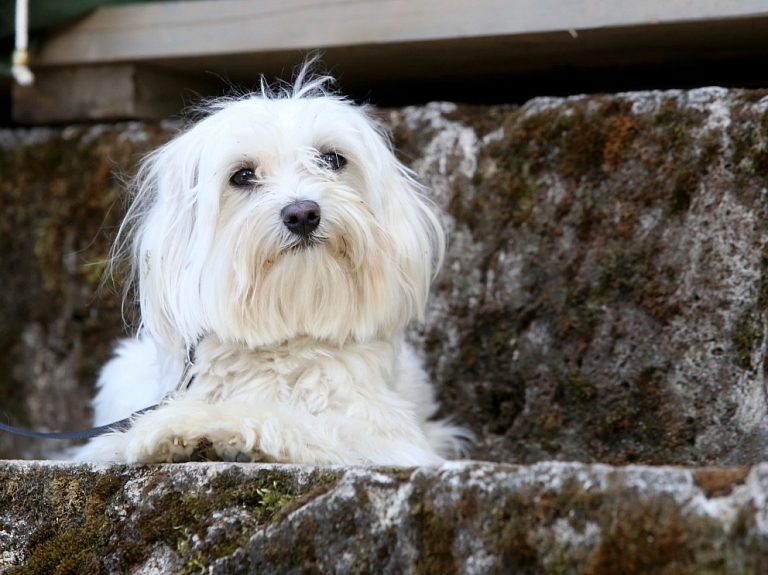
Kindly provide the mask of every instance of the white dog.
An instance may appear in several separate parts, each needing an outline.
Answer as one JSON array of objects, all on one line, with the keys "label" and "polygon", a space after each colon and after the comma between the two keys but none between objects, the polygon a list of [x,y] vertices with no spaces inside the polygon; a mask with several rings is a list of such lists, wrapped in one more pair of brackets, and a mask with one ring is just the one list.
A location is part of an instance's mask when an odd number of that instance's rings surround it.
[{"label": "white dog", "polygon": [[[145,159],[135,183],[136,196],[121,231],[137,283],[142,322],[137,339],[123,341],[101,373],[94,405],[96,425],[109,424],[159,402],[159,407],[133,417],[130,430],[99,436],[77,450],[75,459],[135,462],[185,461],[199,456],[224,460],[338,464],[424,465],[459,454],[469,434],[459,427],[431,419],[438,407],[419,361],[403,340],[403,330],[412,318],[422,319],[431,280],[444,254],[444,237],[439,221],[408,170],[396,160],[380,125],[363,109],[328,91],[329,77],[311,77],[305,65],[292,86],[263,87],[260,94],[214,102],[205,118]],[[190,385],[182,384],[186,356],[193,354]]]}]

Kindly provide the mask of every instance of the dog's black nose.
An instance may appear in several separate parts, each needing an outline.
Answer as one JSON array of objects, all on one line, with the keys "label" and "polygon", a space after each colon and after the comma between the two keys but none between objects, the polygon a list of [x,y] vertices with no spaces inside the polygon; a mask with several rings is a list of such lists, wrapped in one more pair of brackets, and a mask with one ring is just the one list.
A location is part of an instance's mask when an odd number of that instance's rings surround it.
[{"label": "dog's black nose", "polygon": [[281,211],[281,216],[285,225],[291,232],[306,239],[319,225],[321,218],[321,211],[319,206],[316,202],[308,200],[301,200],[290,204],[284,207]]}]

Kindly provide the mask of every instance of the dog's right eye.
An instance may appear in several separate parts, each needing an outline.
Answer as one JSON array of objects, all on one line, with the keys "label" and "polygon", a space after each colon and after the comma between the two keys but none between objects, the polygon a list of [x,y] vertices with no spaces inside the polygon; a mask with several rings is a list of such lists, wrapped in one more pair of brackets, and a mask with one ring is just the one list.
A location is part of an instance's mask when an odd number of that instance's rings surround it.
[{"label": "dog's right eye", "polygon": [[230,181],[231,184],[236,187],[252,187],[257,184],[257,179],[255,170],[251,168],[244,168],[237,171],[231,176]]}]

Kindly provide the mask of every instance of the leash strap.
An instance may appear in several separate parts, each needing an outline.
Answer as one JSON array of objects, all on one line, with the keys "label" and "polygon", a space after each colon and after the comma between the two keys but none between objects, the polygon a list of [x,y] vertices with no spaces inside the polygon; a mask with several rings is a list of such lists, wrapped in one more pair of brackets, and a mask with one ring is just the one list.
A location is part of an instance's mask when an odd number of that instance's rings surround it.
[{"label": "leash strap", "polygon": [[165,401],[169,399],[179,392],[188,388],[194,379],[192,372],[194,353],[194,346],[187,351],[183,372],[180,379],[173,392],[169,393],[161,402],[134,412],[126,418],[106,425],[79,430],[60,432],[40,432],[14,426],[0,422],[0,430],[20,436],[38,439],[47,439],[68,440],[89,439],[113,432],[125,432],[132,427],[134,418],[157,408]]},{"label": "leash strap", "polygon": [[155,409],[161,404],[156,404],[135,412],[125,419],[105,425],[86,429],[64,432],[40,432],[14,426],[0,422],[0,430],[21,436],[39,439],[49,439],[68,440],[87,439],[113,432],[123,432],[128,430],[132,425],[132,418]]}]

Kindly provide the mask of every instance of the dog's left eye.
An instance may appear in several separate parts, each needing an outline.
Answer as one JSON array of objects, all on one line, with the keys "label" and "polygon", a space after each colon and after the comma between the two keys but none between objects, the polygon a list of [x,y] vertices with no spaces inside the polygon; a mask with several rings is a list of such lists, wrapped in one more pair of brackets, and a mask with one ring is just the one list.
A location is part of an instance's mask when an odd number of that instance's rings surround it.
[{"label": "dog's left eye", "polygon": [[328,152],[320,155],[319,160],[322,166],[327,168],[333,171],[338,171],[344,168],[347,163],[347,161],[345,157],[335,152]]},{"label": "dog's left eye", "polygon": [[231,176],[230,181],[231,184],[237,187],[253,187],[257,182],[255,170],[250,168],[244,168],[237,171]]}]

